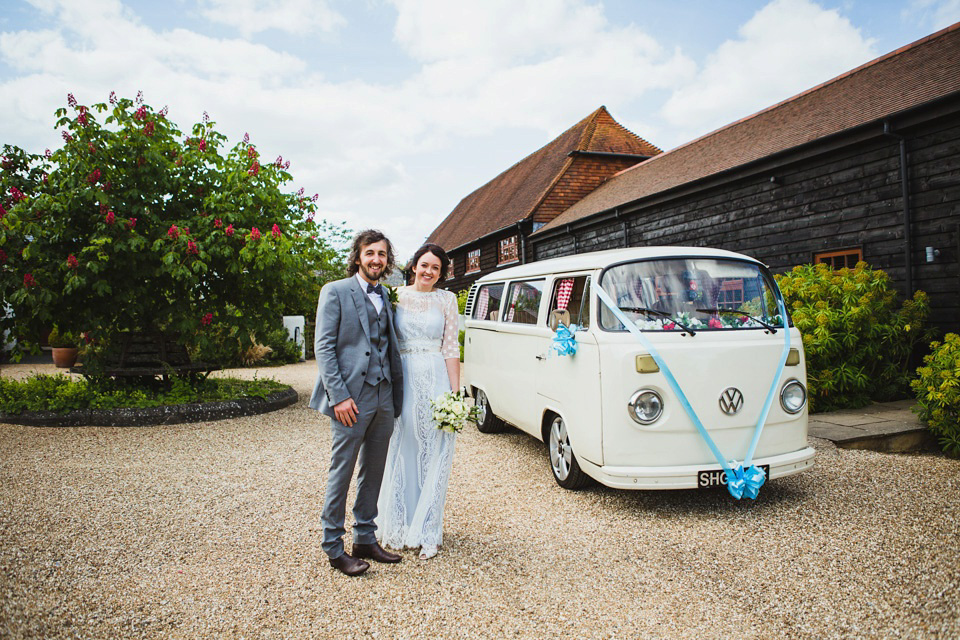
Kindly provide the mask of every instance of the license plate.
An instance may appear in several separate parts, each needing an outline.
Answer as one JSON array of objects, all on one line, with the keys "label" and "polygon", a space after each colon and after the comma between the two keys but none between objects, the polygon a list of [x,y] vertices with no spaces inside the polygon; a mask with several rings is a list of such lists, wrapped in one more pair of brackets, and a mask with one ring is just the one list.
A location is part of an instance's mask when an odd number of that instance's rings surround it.
[{"label": "license plate", "polygon": [[[725,487],[727,483],[726,474],[721,468],[716,470],[707,470],[699,471],[697,475],[697,488]],[[769,477],[770,469],[768,465],[760,465],[759,467],[765,474],[768,479]]]}]

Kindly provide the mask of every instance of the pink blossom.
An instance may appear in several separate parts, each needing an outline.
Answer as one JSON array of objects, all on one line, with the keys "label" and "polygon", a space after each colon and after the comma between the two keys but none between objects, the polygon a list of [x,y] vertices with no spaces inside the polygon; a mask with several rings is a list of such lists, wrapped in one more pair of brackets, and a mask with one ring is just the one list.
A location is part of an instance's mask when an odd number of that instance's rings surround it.
[{"label": "pink blossom", "polygon": [[248,174],[254,176],[258,175],[260,168],[259,162],[256,160],[254,160],[253,165],[248,169]]},{"label": "pink blossom", "polygon": [[99,210],[101,214],[102,215],[106,215],[106,213],[108,209],[107,205],[106,205],[102,203],[100,204],[99,205]]},{"label": "pink blossom", "polygon": [[91,172],[87,178],[87,181],[92,184],[98,182],[101,176],[101,173],[99,169],[96,169],[92,172]]},{"label": "pink blossom", "polygon": [[205,326],[210,324],[212,323],[213,315],[212,313],[208,313],[201,317],[201,324]]},{"label": "pink blossom", "polygon": [[88,117],[87,112],[85,107],[81,107],[80,113],[78,117],[78,121],[80,125],[86,127],[88,124]]},{"label": "pink blossom", "polygon": [[0,220],[1,220],[6,216],[7,212],[5,208],[3,206],[1,202],[0,204]]},{"label": "pink blossom", "polygon": [[66,131],[62,131],[61,134],[65,142],[71,142],[73,139],[70,133]]},{"label": "pink blossom", "polygon": [[716,316],[709,318],[708,323],[708,327],[713,328],[722,328],[723,326],[721,322]]},{"label": "pink blossom", "polygon": [[203,117],[202,119],[205,124],[209,122],[211,120],[207,111],[203,111]]},{"label": "pink blossom", "polygon": [[111,210],[109,211],[108,211],[105,218],[106,224],[111,225],[113,224],[115,220],[115,216],[114,212]]},{"label": "pink blossom", "polygon": [[278,155],[278,156],[274,163],[277,168],[282,168],[283,166],[283,160],[282,155]]},{"label": "pink blossom", "polygon": [[109,95],[109,100],[110,104],[114,104],[114,106],[117,102],[117,99],[115,91],[111,91]]},{"label": "pink blossom", "polygon": [[0,166],[4,169],[9,169],[11,165],[11,161],[5,156],[0,156]]},{"label": "pink blossom", "polygon": [[253,227],[250,232],[250,236],[252,240],[256,240],[260,239],[261,235],[260,231],[257,227]]},{"label": "pink blossom", "polygon": [[44,154],[44,156],[48,159],[50,159],[52,157],[52,153],[50,149],[48,148],[46,148]]},{"label": "pink blossom", "polygon": [[214,224],[215,228],[221,228],[222,226],[222,220],[218,218],[217,217],[214,221]]},{"label": "pink blossom", "polygon": [[15,187],[10,187],[9,192],[13,200],[15,204],[27,198],[20,190]]},{"label": "pink blossom", "polygon": [[280,229],[276,223],[272,227],[272,234],[274,238],[278,238],[282,235]]},{"label": "pink blossom", "polygon": [[176,225],[171,225],[167,233],[169,237],[173,240],[177,240],[179,236],[179,231]]},{"label": "pink blossom", "polygon": [[68,93],[67,99],[68,105],[72,107],[76,107],[78,103],[77,102],[77,101],[72,93]]},{"label": "pink blossom", "polygon": [[67,258],[66,263],[69,268],[76,270],[78,267],[78,260],[73,254],[69,254]]},{"label": "pink blossom", "polygon": [[247,152],[248,158],[254,158],[258,156],[257,152],[253,146],[249,146]]},{"label": "pink blossom", "polygon": [[168,106],[166,105],[159,111],[158,116],[165,119],[168,113]]},{"label": "pink blossom", "polygon": [[187,253],[190,254],[196,255],[199,253],[198,249],[198,245],[192,240],[188,240]]},{"label": "pink blossom", "polygon": [[111,181],[107,180],[101,187],[103,191],[108,191],[111,189],[112,185]]},{"label": "pink blossom", "polygon": [[229,224],[225,230],[225,234],[228,236],[233,236],[235,232],[234,228],[232,224]]},{"label": "pink blossom", "polygon": [[96,153],[96,149],[92,143],[93,142],[88,142],[88,149],[91,154],[95,154]]},{"label": "pink blossom", "polygon": [[136,227],[137,219],[136,217],[130,217],[126,223],[125,225],[127,230],[132,230]]},{"label": "pink blossom", "polygon": [[184,235],[190,235],[190,231],[188,227],[184,227],[182,228],[181,229],[181,233]]},{"label": "pink blossom", "polygon": [[42,176],[42,180],[45,184],[48,183],[49,174],[45,172],[43,172]]},{"label": "pink blossom", "polygon": [[23,280],[24,286],[28,288],[37,285],[37,284],[31,273],[26,273]]},{"label": "pink blossom", "polygon": [[245,132],[243,139],[243,143],[246,144],[248,144],[250,139],[249,133]]},{"label": "pink blossom", "polygon": [[201,152],[206,150],[207,145],[207,141],[205,139],[201,138],[198,144],[198,148]]},{"label": "pink blossom", "polygon": [[151,121],[145,125],[143,130],[144,134],[148,137],[152,137],[155,131],[155,123]]},{"label": "pink blossom", "polygon": [[317,202],[319,195],[318,193],[316,193],[312,196],[311,200],[314,202]]},{"label": "pink blossom", "polygon": [[147,116],[146,106],[140,106],[134,114],[134,118],[139,121],[144,120]]},{"label": "pink blossom", "polygon": [[137,94],[136,99],[136,104],[141,105],[143,104],[143,93],[141,89]]}]

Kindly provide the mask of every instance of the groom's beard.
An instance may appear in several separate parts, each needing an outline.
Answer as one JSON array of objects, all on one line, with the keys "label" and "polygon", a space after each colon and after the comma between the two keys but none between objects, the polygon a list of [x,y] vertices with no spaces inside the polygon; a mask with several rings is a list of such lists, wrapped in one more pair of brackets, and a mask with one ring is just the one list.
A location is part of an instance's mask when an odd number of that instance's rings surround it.
[{"label": "groom's beard", "polygon": [[382,276],[384,271],[384,267],[381,267],[376,274],[372,273],[367,267],[366,265],[361,264],[360,269],[367,280],[375,284],[377,283]]}]

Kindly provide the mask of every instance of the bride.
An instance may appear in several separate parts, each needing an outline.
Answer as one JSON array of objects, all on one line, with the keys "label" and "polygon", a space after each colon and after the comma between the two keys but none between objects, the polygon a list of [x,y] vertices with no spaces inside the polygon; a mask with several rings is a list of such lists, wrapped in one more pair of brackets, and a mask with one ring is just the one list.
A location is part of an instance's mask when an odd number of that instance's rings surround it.
[{"label": "bride", "polygon": [[439,430],[433,421],[430,401],[459,386],[458,306],[456,296],[451,292],[435,288],[444,282],[450,261],[443,248],[427,243],[417,251],[412,260],[414,279],[412,285],[399,288],[398,301],[395,315],[403,370],[404,397],[401,415],[397,418],[390,442],[384,476],[378,503],[377,534],[385,545],[396,549],[420,547],[422,561],[435,556],[442,541],[442,516],[454,452],[455,434]]}]

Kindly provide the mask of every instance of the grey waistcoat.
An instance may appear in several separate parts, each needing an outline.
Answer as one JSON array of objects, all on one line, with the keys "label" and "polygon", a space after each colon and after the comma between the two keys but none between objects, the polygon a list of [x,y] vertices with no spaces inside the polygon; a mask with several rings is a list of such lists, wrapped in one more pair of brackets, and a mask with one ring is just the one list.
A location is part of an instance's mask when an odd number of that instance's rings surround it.
[{"label": "grey waistcoat", "polygon": [[[373,304],[365,294],[366,303],[365,307],[368,315],[368,325],[371,331],[370,341],[372,346],[369,355],[369,360],[364,379],[366,384],[377,385],[383,380],[391,381],[389,361],[389,336],[387,314],[385,310],[378,314]],[[384,304],[388,304],[385,300]]]}]

